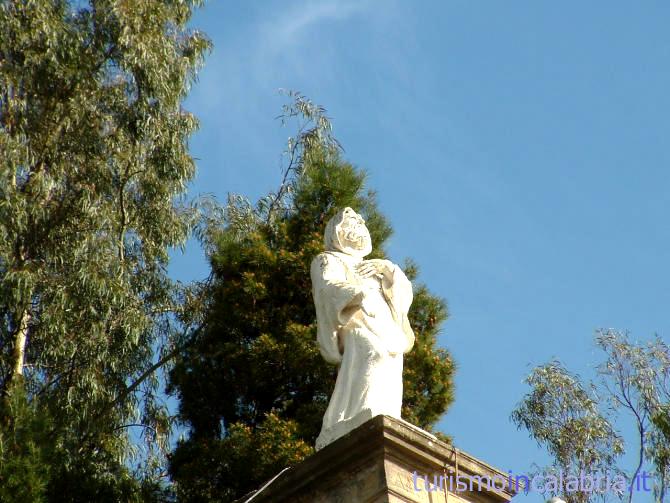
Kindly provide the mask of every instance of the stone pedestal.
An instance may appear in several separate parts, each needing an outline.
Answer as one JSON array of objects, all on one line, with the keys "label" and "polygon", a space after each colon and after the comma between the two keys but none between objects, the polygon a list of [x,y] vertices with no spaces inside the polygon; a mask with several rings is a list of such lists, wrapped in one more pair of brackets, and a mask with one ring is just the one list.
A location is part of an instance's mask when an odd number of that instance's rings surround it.
[{"label": "stone pedestal", "polygon": [[404,421],[386,416],[377,416],[321,450],[301,463],[282,472],[255,493],[238,501],[252,503],[282,502],[291,503],[379,503],[385,502],[440,503],[474,502],[481,503],[506,503],[514,496],[513,481],[508,480],[509,473],[500,471],[437,439],[432,435]]}]

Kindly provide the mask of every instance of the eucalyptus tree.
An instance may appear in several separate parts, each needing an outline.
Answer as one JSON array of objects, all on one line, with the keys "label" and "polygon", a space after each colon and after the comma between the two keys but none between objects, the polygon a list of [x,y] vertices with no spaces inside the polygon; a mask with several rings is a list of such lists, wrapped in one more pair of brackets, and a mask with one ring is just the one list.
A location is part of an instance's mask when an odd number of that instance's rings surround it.
[{"label": "eucalyptus tree", "polygon": [[[138,427],[154,445],[160,445],[169,426],[163,405],[157,400],[155,371],[174,348],[184,293],[165,275],[169,249],[185,242],[194,214],[179,201],[195,169],[186,142],[198,123],[181,105],[210,42],[200,33],[186,27],[197,1],[143,0],[132,1],[110,0],[70,1],[3,0],[0,4],[0,389],[2,396],[0,443],[0,488],[19,499],[128,500],[135,484],[126,467],[133,452],[128,429]],[[36,476],[29,485],[25,483],[22,471]]]},{"label": "eucalyptus tree", "polygon": [[[652,419],[653,427],[651,436],[652,438],[652,448],[650,453],[658,473],[662,475],[655,489],[658,500],[662,502],[670,490],[670,399],[667,404],[660,406],[657,412],[653,415]],[[666,396],[670,396],[669,392]]]},{"label": "eucalyptus tree", "polygon": [[606,412],[600,409],[600,397],[592,387],[583,384],[578,376],[572,374],[557,360],[533,369],[525,382],[532,388],[512,414],[512,420],[518,427],[527,429],[532,437],[553,457],[552,466],[543,469],[541,473],[552,474],[559,482],[558,486],[549,491],[553,495],[565,495],[570,493],[570,501],[584,503],[590,500],[597,492],[578,491],[568,486],[569,480],[578,480],[582,474],[616,471],[616,459],[623,453],[624,443],[612,424]]},{"label": "eucalyptus tree", "polygon": [[[596,344],[604,352],[604,361],[597,367],[600,378],[594,382],[585,383],[557,361],[535,368],[526,381],[531,388],[511,415],[518,428],[524,428],[553,458],[552,465],[544,471],[560,471],[565,475],[595,474],[609,472],[613,479],[620,475],[624,483],[611,485],[608,492],[570,490],[565,483],[549,492],[580,502],[623,498],[632,502],[635,491],[645,490],[642,470],[648,466],[652,468],[653,485],[646,488],[654,493],[657,502],[666,502],[670,485],[670,347],[658,337],[646,343],[637,343],[630,340],[628,334],[613,330],[601,330],[596,333]],[[624,469],[621,456],[626,446],[633,451],[635,460],[633,469]],[[633,434],[623,435],[619,433],[621,422],[627,419],[634,424]]]},{"label": "eucalyptus tree", "polygon": [[[670,347],[658,337],[644,345],[632,343],[627,334],[611,330],[598,332],[596,339],[598,345],[605,353],[606,359],[598,369],[603,377],[602,384],[607,391],[607,396],[613,408],[625,412],[633,421],[636,433],[634,444],[636,455],[636,465],[631,475],[631,480],[637,480],[646,461],[655,465],[654,489],[659,502],[664,501],[670,480],[670,470],[668,454],[670,450],[669,437],[664,427],[670,419],[667,414],[670,409]],[[630,484],[628,494],[628,502],[632,501],[634,486]]]}]

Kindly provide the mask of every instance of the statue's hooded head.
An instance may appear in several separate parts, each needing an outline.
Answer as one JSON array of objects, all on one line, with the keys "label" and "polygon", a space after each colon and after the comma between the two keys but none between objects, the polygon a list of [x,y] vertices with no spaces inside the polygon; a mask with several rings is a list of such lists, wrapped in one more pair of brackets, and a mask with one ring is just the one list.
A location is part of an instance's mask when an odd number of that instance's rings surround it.
[{"label": "statue's hooded head", "polygon": [[352,209],[347,207],[338,212],[335,216],[331,218],[326,227],[324,238],[324,242],[326,251],[336,251],[360,258],[367,256],[372,250],[371,238],[363,218]]}]

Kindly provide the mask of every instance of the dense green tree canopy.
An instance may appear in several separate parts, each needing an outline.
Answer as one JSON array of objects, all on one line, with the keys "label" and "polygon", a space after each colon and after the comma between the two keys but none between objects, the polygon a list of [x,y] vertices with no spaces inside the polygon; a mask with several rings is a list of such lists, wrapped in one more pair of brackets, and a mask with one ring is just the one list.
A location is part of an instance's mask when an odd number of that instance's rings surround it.
[{"label": "dense green tree canopy", "polygon": [[[340,158],[321,109],[295,94],[295,103],[286,110],[288,116],[296,115],[314,125],[289,142],[287,175],[279,191],[253,205],[236,196],[229,201],[224,224],[210,233],[211,293],[204,328],[171,373],[171,387],[180,400],[180,418],[189,426],[189,439],[179,444],[172,457],[170,470],[177,484],[178,494],[184,501],[232,500],[256,488],[287,465],[296,463],[312,452],[337,371],[322,359],[316,345],[316,323],[309,272],[311,260],[322,251],[325,222],[339,209],[349,205],[364,215],[372,237],[374,257],[385,257],[384,244],[392,229],[378,210],[374,194],[365,188],[365,174]],[[447,315],[445,303],[417,283],[410,319],[418,340],[406,361],[403,417],[429,430],[452,401],[452,376],[454,367],[447,351],[435,347],[437,333]],[[405,271],[410,279],[416,279],[416,267],[408,263]]]},{"label": "dense green tree canopy", "polygon": [[138,423],[154,445],[160,445],[168,425],[157,396],[151,367],[155,351],[168,351],[173,343],[168,312],[179,312],[179,292],[165,274],[169,248],[183,243],[189,232],[190,213],[179,207],[178,199],[195,172],[186,141],[196,127],[196,119],[180,107],[208,43],[202,35],[185,29],[195,2],[166,0],[0,1],[0,393],[0,487],[27,490],[12,496],[18,501],[58,500],[115,501],[135,499],[134,482],[126,467],[131,450],[127,425]]}]

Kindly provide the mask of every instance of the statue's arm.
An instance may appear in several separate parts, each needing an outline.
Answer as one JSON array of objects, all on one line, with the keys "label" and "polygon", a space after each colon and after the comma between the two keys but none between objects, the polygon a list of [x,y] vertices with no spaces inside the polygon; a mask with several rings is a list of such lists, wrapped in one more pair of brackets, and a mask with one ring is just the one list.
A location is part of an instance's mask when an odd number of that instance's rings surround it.
[{"label": "statue's arm", "polygon": [[345,266],[340,260],[328,254],[323,253],[317,256],[312,263],[312,280],[316,295],[329,304],[337,313],[337,318],[343,325],[347,320],[341,313],[361,304],[363,296],[363,291],[361,287],[348,281]]},{"label": "statue's arm", "polygon": [[389,262],[389,274],[384,276],[383,282],[383,286],[387,299],[393,303],[393,309],[395,312],[396,322],[401,326],[407,342],[404,352],[410,351],[414,344],[415,340],[415,336],[408,319],[408,314],[413,298],[413,294],[412,285],[400,267]]},{"label": "statue's arm", "polygon": [[362,301],[363,293],[359,288],[347,281],[346,267],[337,258],[324,253],[314,259],[311,266],[311,275],[314,299],[317,317],[317,339],[320,351],[325,360],[336,365],[341,361],[341,349],[338,338],[338,331],[350,318]]},{"label": "statue's arm", "polygon": [[[371,259],[363,262],[358,268],[358,273],[363,277],[369,277],[375,275],[380,277],[385,296],[393,311],[396,318],[401,319],[407,315],[413,299],[412,285],[400,267],[385,259]],[[403,325],[404,330],[409,324],[396,320]]]},{"label": "statue's arm", "polygon": [[392,268],[391,272],[390,279],[384,279],[384,289],[390,289],[393,293],[393,297],[396,310],[405,314],[409,311],[413,298],[413,294],[412,285],[402,270],[398,265],[391,264]]}]

